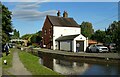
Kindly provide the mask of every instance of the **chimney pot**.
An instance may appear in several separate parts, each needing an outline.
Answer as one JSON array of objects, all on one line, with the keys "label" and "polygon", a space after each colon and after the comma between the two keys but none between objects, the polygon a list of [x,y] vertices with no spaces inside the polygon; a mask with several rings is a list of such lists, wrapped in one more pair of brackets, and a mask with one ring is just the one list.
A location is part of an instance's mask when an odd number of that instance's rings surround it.
[{"label": "chimney pot", "polygon": [[65,11],[64,10],[63,17],[68,17],[68,13]]},{"label": "chimney pot", "polygon": [[58,16],[60,16],[60,10],[58,10],[57,15]]}]

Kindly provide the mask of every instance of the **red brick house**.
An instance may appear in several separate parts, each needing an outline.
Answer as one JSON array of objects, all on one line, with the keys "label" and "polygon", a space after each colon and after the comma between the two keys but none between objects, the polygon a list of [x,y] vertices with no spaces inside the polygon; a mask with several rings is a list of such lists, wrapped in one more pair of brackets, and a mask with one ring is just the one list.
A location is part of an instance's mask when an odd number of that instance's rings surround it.
[{"label": "red brick house", "polygon": [[[68,15],[69,14],[65,11],[64,10],[63,17],[60,16],[60,11],[58,11],[57,16],[53,16],[47,15],[42,29],[42,47],[48,48],[49,49],[53,49],[53,50],[57,49],[61,50],[61,47],[63,50],[63,47],[61,46],[65,45],[63,46],[70,49],[67,50],[71,49],[72,51],[76,51],[76,41],[74,39],[76,38],[77,40],[79,43],[81,39],[81,41],[82,41],[84,49],[85,51],[86,43],[86,39],[81,33],[81,29],[79,25],[77,23],[73,18],[69,18]],[[60,38],[62,37],[66,38],[64,40]],[[77,39],[76,37],[78,37]]]}]

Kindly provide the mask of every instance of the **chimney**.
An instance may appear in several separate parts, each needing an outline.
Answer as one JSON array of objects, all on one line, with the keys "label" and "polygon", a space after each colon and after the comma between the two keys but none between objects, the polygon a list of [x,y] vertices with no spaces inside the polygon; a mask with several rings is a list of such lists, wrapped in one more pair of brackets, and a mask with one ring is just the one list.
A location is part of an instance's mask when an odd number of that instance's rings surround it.
[{"label": "chimney", "polygon": [[64,10],[63,17],[68,17],[68,13],[65,11]]},{"label": "chimney", "polygon": [[60,17],[60,10],[58,10],[57,15],[58,16]]}]

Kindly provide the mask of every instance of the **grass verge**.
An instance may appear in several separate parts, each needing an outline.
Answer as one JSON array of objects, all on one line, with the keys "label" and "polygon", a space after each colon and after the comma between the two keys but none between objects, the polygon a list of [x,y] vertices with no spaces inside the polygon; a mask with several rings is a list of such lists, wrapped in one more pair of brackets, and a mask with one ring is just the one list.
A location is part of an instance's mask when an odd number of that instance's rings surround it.
[{"label": "grass verge", "polygon": [[[13,52],[16,50],[12,48],[12,49],[9,50],[11,51],[10,54],[9,53],[7,57],[6,54],[7,53],[2,53],[3,57],[0,59],[2,59],[1,62],[3,75],[9,75],[11,77],[17,77],[13,75],[9,72],[8,73],[8,69],[12,67]],[[7,65],[6,65],[2,62],[5,60],[7,60]]]},{"label": "grass verge", "polygon": [[43,66],[44,65],[39,64],[39,57],[33,55],[29,53],[22,51],[20,51],[19,54],[20,59],[24,65],[28,70],[29,72],[30,70],[33,75],[59,75],[60,77],[64,77],[63,76],[55,72],[50,69]]},{"label": "grass verge", "polygon": [[[12,67],[12,63],[13,53],[14,49],[10,49],[11,52],[10,53],[7,57],[5,52],[4,54],[3,52],[2,63],[3,70],[5,68],[6,69]],[[3,62],[5,60],[7,60],[7,64],[6,66]]]},{"label": "grass verge", "polygon": [[0,58],[0,67],[2,67],[2,58]]},{"label": "grass verge", "polygon": [[2,76],[2,58],[0,58],[0,76]]}]

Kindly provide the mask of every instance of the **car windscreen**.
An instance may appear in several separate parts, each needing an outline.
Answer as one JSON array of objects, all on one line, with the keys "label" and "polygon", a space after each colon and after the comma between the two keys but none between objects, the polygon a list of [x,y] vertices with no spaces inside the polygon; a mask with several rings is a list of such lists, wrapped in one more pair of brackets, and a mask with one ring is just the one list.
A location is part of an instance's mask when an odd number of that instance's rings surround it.
[{"label": "car windscreen", "polygon": [[104,46],[102,45],[95,45],[98,47]]}]

